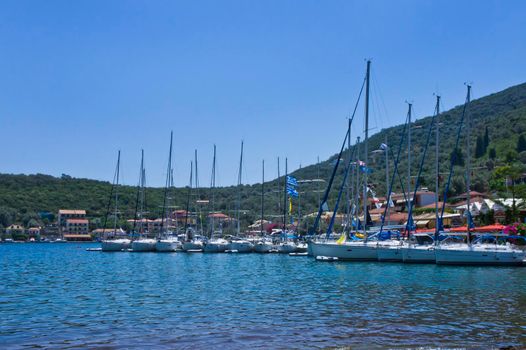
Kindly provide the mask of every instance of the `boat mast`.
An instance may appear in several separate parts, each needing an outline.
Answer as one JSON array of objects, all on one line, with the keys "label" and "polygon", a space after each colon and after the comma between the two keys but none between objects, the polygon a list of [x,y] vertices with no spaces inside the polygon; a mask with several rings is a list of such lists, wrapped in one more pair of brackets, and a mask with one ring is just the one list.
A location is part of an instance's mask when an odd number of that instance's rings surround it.
[{"label": "boat mast", "polygon": [[[357,137],[356,146],[355,171],[356,183],[355,191],[354,206],[355,221],[357,225],[359,221],[359,198],[360,194],[359,187],[360,174],[359,172],[360,164],[359,166],[360,160],[359,162],[360,148],[360,136]],[[358,232],[358,226],[356,226],[356,232]]]},{"label": "boat mast", "polygon": [[116,235],[117,231],[117,225],[118,205],[118,188],[119,184],[120,168],[120,155],[121,153],[119,149],[118,154],[117,169],[116,173],[116,177],[115,196],[115,200],[114,219],[114,235]]},{"label": "boat mast", "polygon": [[190,201],[193,177],[193,163],[191,160],[190,165],[190,176],[188,189],[186,207],[186,212],[184,226],[184,232],[185,236],[187,234],[188,222],[188,218],[190,214],[189,210],[190,208]]},{"label": "boat mast", "polygon": [[364,160],[365,164],[364,179],[363,198],[364,202],[364,226],[363,228],[364,240],[367,241],[367,234],[366,230],[367,222],[367,207],[368,203],[367,198],[367,167],[369,166],[368,161],[368,140],[369,118],[369,101],[370,79],[370,69],[371,61],[369,60],[367,61],[366,82],[365,107],[365,129],[364,152]]},{"label": "boat mast", "polygon": [[278,213],[282,212],[281,211],[281,192],[280,173],[280,158],[278,155],[277,160],[277,176],[278,174],[277,180],[278,191],[277,189],[278,196],[277,194],[278,200]]},{"label": "boat mast", "polygon": [[[436,95],[436,108],[435,131],[435,139],[436,137],[435,144],[435,171],[436,175],[435,184],[435,216],[436,214],[435,221],[435,244],[438,244],[439,232],[440,228],[439,227],[439,203],[438,205],[439,199],[439,125],[440,103],[440,95]],[[445,205],[445,203],[442,204]]]},{"label": "boat mast", "polygon": [[387,134],[386,132],[385,139],[385,151],[384,149],[385,154],[386,174],[386,197],[387,205],[386,203],[387,211],[387,215],[388,223],[390,223],[390,199],[389,186],[390,188],[389,181],[389,147]]},{"label": "boat mast", "polygon": [[[468,245],[471,244],[471,231],[470,233],[472,219],[471,217],[470,206],[471,198],[470,194],[471,172],[471,155],[470,138],[471,120],[470,115],[468,110],[466,113],[466,127],[467,131],[466,136],[467,161],[466,174],[467,200],[466,205],[467,203],[467,241]],[[467,92],[466,105],[470,104],[471,85],[467,84]]]},{"label": "boat mast", "polygon": [[260,234],[263,235],[263,231],[264,225],[263,226],[264,214],[264,192],[265,172],[265,162],[266,161],[262,160],[262,177],[261,196],[261,215],[260,230]]},{"label": "boat mast", "polygon": [[411,187],[411,131],[412,125],[411,127],[412,111],[412,103],[407,102],[408,104],[408,128],[407,135],[408,139],[407,150],[407,163],[408,161],[407,170],[407,201],[406,205],[408,209],[410,204],[409,202]]},{"label": "boat mast", "polygon": [[241,151],[239,167],[238,178],[238,191],[237,206],[236,210],[237,228],[237,234],[239,237],[240,233],[240,209],[241,193],[242,173],[243,153],[243,149],[244,143],[242,140],[241,145]]},{"label": "boat mast", "polygon": [[284,186],[284,192],[283,211],[283,231],[286,231],[287,209],[287,186],[288,166],[288,160],[289,159],[285,158],[285,167]]},{"label": "boat mast", "polygon": [[215,196],[216,174],[216,146],[214,143],[213,150],[213,162],[212,166],[211,189],[211,208],[212,212],[211,219],[211,235],[210,237],[214,234],[215,230],[215,220],[214,216],[215,212]]},{"label": "boat mast", "polygon": [[[345,228],[349,226],[351,222],[351,199],[352,193],[351,195],[352,183],[353,183],[352,179],[353,171],[351,170],[351,176],[347,178],[346,185],[346,224],[344,227],[343,231],[345,231]],[[348,121],[349,136],[347,141],[348,157],[348,166],[350,167],[352,162],[351,145],[351,118],[349,118]]]},{"label": "boat mast", "polygon": [[164,232],[164,227],[165,219],[167,216],[167,207],[166,203],[167,199],[168,191],[170,184],[171,163],[172,159],[172,153],[173,135],[173,131],[171,131],[170,138],[170,143],[169,154],[167,170],[166,178],[164,195],[162,212],[161,225],[159,235],[160,237]]}]

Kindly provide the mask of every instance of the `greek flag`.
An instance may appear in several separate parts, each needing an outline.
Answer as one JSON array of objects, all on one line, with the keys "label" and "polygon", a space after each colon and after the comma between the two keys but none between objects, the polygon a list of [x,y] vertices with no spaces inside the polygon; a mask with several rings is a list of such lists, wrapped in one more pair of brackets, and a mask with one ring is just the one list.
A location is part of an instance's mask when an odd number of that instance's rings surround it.
[{"label": "greek flag", "polygon": [[287,187],[287,191],[288,195],[292,197],[297,198],[299,195],[296,189],[289,187]]},{"label": "greek flag", "polygon": [[287,176],[287,187],[297,187],[298,185],[298,183],[296,178],[292,176]]}]

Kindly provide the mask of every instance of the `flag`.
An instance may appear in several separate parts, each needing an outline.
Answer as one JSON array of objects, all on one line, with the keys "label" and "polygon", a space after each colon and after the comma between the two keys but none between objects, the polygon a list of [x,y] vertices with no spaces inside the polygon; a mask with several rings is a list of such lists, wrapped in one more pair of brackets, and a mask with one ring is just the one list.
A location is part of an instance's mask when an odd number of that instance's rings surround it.
[{"label": "flag", "polygon": [[289,197],[289,215],[292,215],[292,198]]},{"label": "flag", "polygon": [[321,207],[322,209],[322,211],[329,211],[329,208],[327,202],[323,202]]},{"label": "flag", "polygon": [[287,187],[287,192],[289,196],[296,198],[300,195],[299,194],[294,188],[291,188]]},{"label": "flag", "polygon": [[296,178],[292,176],[288,176],[287,174],[287,180],[286,178],[287,184],[287,186],[296,187],[298,186],[298,183]]},{"label": "flag", "polygon": [[384,143],[383,142],[380,146],[380,149],[385,151],[386,150],[388,149],[388,145]]}]

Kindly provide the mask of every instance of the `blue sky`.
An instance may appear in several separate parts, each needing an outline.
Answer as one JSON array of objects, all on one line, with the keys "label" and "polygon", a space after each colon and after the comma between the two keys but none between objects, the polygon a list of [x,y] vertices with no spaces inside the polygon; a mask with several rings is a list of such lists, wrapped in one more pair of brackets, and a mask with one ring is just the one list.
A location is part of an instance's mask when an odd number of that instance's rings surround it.
[{"label": "blue sky", "polygon": [[[464,81],[472,81],[474,98],[526,81],[526,1],[329,1],[289,0],[242,1],[4,1],[0,2],[0,122],[2,133],[0,173],[41,173],[111,180],[118,150],[122,150],[123,181],[128,184],[137,183],[140,149],[145,148],[148,185],[161,186],[164,182],[170,130],[174,131],[175,185],[185,186],[194,149],[198,149],[200,184],[209,184],[213,143],[218,147],[218,185],[231,185],[236,183],[240,141],[245,140],[244,183],[260,182],[261,160],[265,158],[267,178],[276,176],[276,157],[289,157],[289,170],[314,163],[318,155],[322,160],[336,153],[363,78],[366,58],[371,58],[373,77],[371,132],[404,122],[406,107],[404,100],[413,100],[417,117],[429,115],[433,110],[435,91],[443,95],[443,109],[462,103],[465,93]],[[355,136],[363,131],[363,110],[361,106],[353,132]]]}]

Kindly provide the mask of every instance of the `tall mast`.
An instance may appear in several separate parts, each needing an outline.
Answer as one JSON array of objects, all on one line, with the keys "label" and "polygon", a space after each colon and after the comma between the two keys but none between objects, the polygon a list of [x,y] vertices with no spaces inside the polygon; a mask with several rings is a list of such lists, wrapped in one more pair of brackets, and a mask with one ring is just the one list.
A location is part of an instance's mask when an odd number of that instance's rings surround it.
[{"label": "tall mast", "polygon": [[163,233],[164,228],[165,220],[167,217],[167,204],[166,204],[169,186],[170,186],[171,176],[171,172],[172,168],[171,164],[172,160],[172,153],[173,135],[173,131],[171,131],[170,138],[170,143],[169,154],[167,170],[164,194],[163,203],[163,209],[161,221],[161,225],[159,235],[162,235]]},{"label": "tall mast", "polygon": [[[466,146],[467,159],[466,176],[467,198],[467,243],[471,245],[471,234],[470,229],[471,219],[471,215],[470,208],[471,210],[470,202],[471,198],[470,194],[471,174],[471,151],[470,142],[471,124],[471,120],[469,112],[466,107],[466,130],[467,128],[466,141],[467,145]],[[470,101],[471,89],[471,85],[467,84],[467,92],[466,105],[469,105]]]},{"label": "tall mast", "polygon": [[287,230],[286,229],[287,211],[287,186],[288,166],[288,160],[289,159],[285,158],[285,167],[284,186],[284,190],[283,213],[283,231]]},{"label": "tall mast", "polygon": [[[366,169],[369,165],[368,162],[368,140],[369,118],[369,101],[370,79],[370,69],[371,61],[369,60],[367,61],[366,82],[365,109],[365,129],[364,152],[364,159]],[[364,170],[364,183],[363,194],[364,204],[364,221],[363,232],[365,241],[367,241],[367,234],[366,230],[367,222],[367,207],[368,203],[367,198],[367,169]]]},{"label": "tall mast", "polygon": [[436,216],[435,220],[435,244],[438,244],[439,230],[440,230],[439,223],[439,203],[438,205],[439,199],[439,125],[440,103],[440,95],[436,95],[436,109],[435,132],[436,130],[435,136],[436,140],[435,141],[435,171],[436,175],[435,184],[435,212]]},{"label": "tall mast", "polygon": [[409,204],[410,196],[409,194],[411,190],[411,131],[412,125],[411,127],[412,109],[412,103],[408,103],[408,131],[407,138],[408,136],[407,153],[407,163],[408,161],[407,169],[408,173],[407,174],[407,201],[406,205],[408,209],[410,204],[410,202]]},{"label": "tall mast", "polygon": [[278,195],[278,213],[282,212],[281,211],[281,192],[280,173],[280,158],[278,155],[277,160],[277,173],[278,179],[277,177]]},{"label": "tall mast", "polygon": [[115,201],[114,220],[114,235],[116,235],[117,225],[118,205],[118,190],[120,171],[120,155],[121,153],[119,149],[118,154],[117,169],[116,173],[116,177],[115,196]]},{"label": "tall mast", "polygon": [[240,209],[241,193],[242,173],[243,153],[243,149],[244,143],[242,140],[241,145],[241,151],[239,167],[238,178],[238,189],[237,208],[236,212],[237,226],[237,235],[241,234],[240,233]]},{"label": "tall mast", "polygon": [[319,156],[317,156],[317,183],[318,203],[318,207],[320,207],[321,203],[321,195],[320,184],[321,180],[320,175],[320,165]]},{"label": "tall mast", "polygon": [[[358,223],[359,213],[359,195],[360,197],[359,182],[360,177],[359,174],[360,168],[359,164],[360,146],[360,138],[358,135],[356,143],[355,174],[356,182],[355,193],[354,206],[355,222]],[[358,225],[355,230],[358,231]]]},{"label": "tall mast", "polygon": [[184,226],[184,232],[185,236],[187,234],[188,220],[190,213],[190,201],[192,185],[193,177],[193,163],[191,160],[190,165],[190,174],[188,190],[187,196],[186,211]]},{"label": "tall mast", "polygon": [[213,162],[212,166],[211,189],[211,208],[212,212],[211,221],[211,235],[213,235],[215,230],[215,220],[214,216],[215,212],[215,196],[216,174],[216,146],[214,143],[213,150]]},{"label": "tall mast", "polygon": [[386,203],[387,209],[388,223],[390,223],[390,207],[389,180],[389,147],[387,134],[386,132],[385,139],[385,145],[386,147],[384,151],[385,153],[386,176],[386,197],[387,205]]},{"label": "tall mast", "polygon": [[144,159],[144,151],[145,150],[141,149],[141,153],[140,184],[140,201],[139,214],[140,226],[139,224],[140,229],[139,230],[141,236],[144,232],[144,227],[143,218],[144,208],[145,192],[144,194],[145,180]]},{"label": "tall mast", "polygon": [[[353,172],[351,170],[351,176],[347,177],[346,186],[346,220],[347,224],[345,226],[346,226],[350,225],[351,219],[351,196],[352,180],[352,176]],[[349,136],[347,142],[348,158],[348,162],[347,163],[349,167],[352,161],[351,156],[352,158],[351,149],[351,118],[349,118],[348,121]],[[345,227],[344,228],[345,231]]]},{"label": "tall mast", "polygon": [[263,226],[264,214],[264,192],[265,172],[265,162],[266,161],[262,160],[262,177],[261,196],[261,211],[260,234],[263,235],[263,231],[264,225]]}]

